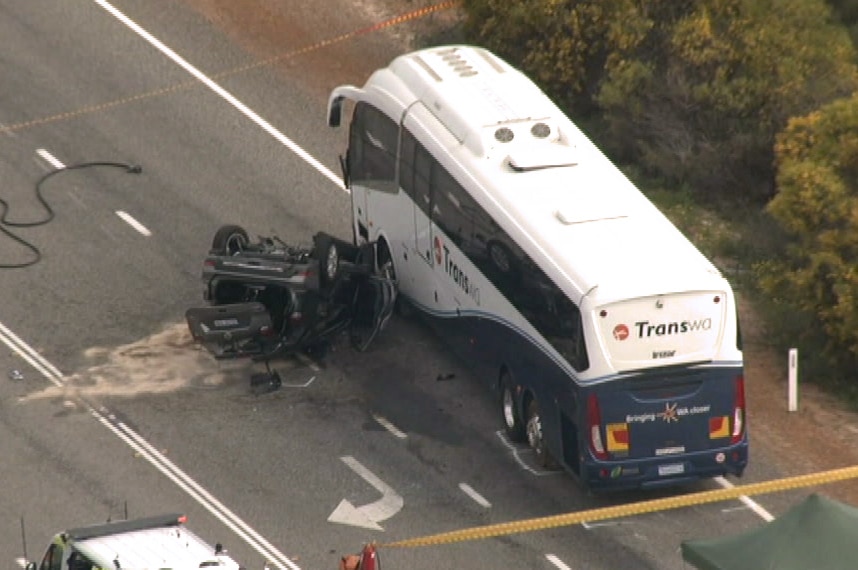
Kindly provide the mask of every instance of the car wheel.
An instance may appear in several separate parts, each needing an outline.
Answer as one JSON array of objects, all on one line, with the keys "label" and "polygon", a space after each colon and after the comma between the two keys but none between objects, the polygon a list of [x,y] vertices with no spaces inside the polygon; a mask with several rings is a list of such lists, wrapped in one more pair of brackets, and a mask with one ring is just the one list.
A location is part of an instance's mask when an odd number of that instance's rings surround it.
[{"label": "car wheel", "polygon": [[501,418],[506,434],[510,440],[517,443],[521,443],[527,440],[526,433],[526,427],[520,416],[517,399],[515,395],[513,381],[507,372],[503,372],[501,376],[500,385],[500,406]]},{"label": "car wheel", "polygon": [[532,399],[529,403],[527,409],[526,435],[528,444],[534,452],[537,463],[542,467],[547,468],[554,468],[556,464],[545,442],[541,416],[539,408],[536,399]]},{"label": "car wheel", "polygon": [[323,289],[329,287],[337,278],[340,266],[340,253],[337,245],[334,239],[330,236],[323,234],[318,234],[315,239],[314,257],[319,262],[320,281],[320,285]]},{"label": "car wheel", "polygon": [[328,245],[325,255],[324,268],[324,272],[326,279],[333,281],[336,276],[339,268],[339,253],[336,244],[332,243]]},{"label": "car wheel", "polygon": [[245,229],[237,225],[224,225],[217,230],[212,241],[211,253],[218,255],[235,255],[245,249],[249,243],[249,238]]}]

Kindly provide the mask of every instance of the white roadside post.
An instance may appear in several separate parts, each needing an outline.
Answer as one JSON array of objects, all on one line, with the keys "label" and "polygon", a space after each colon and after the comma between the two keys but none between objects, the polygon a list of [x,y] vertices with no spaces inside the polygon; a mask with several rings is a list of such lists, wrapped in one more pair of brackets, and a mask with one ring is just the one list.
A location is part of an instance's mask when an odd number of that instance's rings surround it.
[{"label": "white roadside post", "polygon": [[798,350],[795,348],[790,348],[788,355],[788,411],[792,412],[797,411],[798,407]]}]

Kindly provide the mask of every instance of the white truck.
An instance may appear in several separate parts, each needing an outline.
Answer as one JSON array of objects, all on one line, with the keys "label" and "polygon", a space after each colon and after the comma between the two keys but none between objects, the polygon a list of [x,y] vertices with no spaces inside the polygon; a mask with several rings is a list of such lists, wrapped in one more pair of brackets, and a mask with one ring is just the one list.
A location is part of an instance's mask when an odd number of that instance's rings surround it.
[{"label": "white truck", "polygon": [[26,563],[26,570],[101,570],[187,568],[214,568],[226,570],[237,570],[242,567],[230,557],[219,543],[213,547],[184,526],[187,517],[177,514],[172,514],[132,520],[126,520],[70,529],[57,533],[48,547],[40,563],[30,562]]}]

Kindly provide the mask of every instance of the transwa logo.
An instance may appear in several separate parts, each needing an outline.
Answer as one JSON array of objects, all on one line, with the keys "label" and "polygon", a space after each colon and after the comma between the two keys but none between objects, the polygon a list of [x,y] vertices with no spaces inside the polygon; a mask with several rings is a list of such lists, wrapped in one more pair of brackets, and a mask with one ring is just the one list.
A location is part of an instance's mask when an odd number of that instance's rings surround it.
[{"label": "transwa logo", "polygon": [[443,246],[441,241],[439,237],[435,235],[434,242],[434,249],[435,261],[437,265],[440,265],[442,261],[442,254]]},{"label": "transwa logo", "polygon": [[[648,338],[665,336],[669,335],[691,333],[699,331],[708,331],[712,329],[713,323],[711,318],[703,318],[705,319],[688,320],[660,323],[650,323],[650,321],[639,321],[634,324],[637,331],[637,338]],[[627,339],[630,333],[630,328],[626,325],[621,323],[615,326],[612,332],[614,339],[621,341]]]}]

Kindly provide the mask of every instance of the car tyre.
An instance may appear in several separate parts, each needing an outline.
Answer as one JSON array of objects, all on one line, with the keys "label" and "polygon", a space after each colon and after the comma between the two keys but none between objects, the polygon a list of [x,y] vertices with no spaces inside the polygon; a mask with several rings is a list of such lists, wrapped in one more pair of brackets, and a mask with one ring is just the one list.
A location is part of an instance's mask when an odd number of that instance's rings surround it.
[{"label": "car tyre", "polygon": [[212,240],[211,253],[218,255],[235,255],[245,249],[249,243],[249,238],[245,229],[237,225],[224,225],[217,230]]},{"label": "car tyre", "polygon": [[340,253],[337,245],[334,239],[330,236],[323,234],[318,234],[316,238],[314,257],[319,264],[320,286],[326,288],[332,285],[338,276],[340,267]]}]

